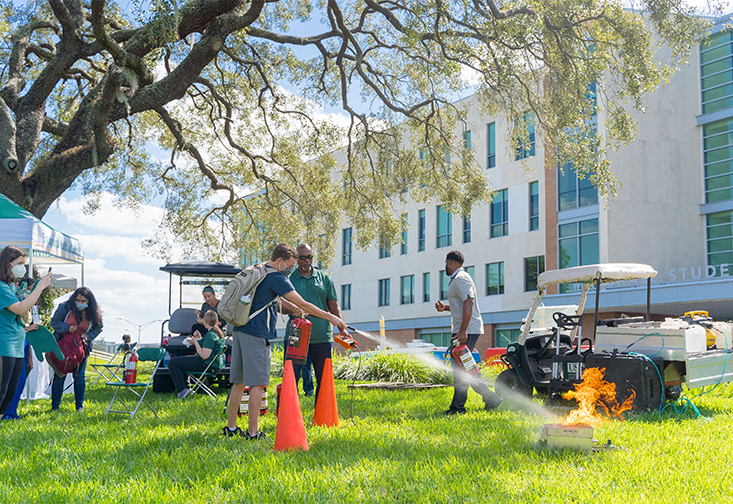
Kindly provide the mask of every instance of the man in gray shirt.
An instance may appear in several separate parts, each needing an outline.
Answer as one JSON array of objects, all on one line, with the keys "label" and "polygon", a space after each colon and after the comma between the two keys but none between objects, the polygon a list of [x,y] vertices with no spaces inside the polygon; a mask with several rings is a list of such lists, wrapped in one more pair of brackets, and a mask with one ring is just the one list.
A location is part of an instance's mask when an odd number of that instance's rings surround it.
[{"label": "man in gray shirt", "polygon": [[[460,251],[455,250],[446,254],[445,271],[451,278],[448,291],[448,306],[438,300],[434,306],[440,312],[450,309],[452,321],[452,347],[465,343],[472,352],[480,335],[484,333],[483,323],[476,297],[476,290],[472,279],[468,273],[463,269],[464,257]],[[469,385],[482,396],[487,411],[496,408],[502,401],[500,397],[490,390],[480,375],[468,375],[460,369],[454,358],[451,362],[454,372],[454,395],[450,406],[445,415],[464,414]]]}]

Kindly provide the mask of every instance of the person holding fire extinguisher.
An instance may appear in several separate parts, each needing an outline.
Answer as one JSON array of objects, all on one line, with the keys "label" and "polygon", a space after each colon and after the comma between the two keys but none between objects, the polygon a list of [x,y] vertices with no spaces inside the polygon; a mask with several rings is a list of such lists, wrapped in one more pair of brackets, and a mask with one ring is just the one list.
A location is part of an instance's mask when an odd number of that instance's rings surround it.
[{"label": "person holding fire extinguisher", "polygon": [[[289,277],[296,291],[305,300],[343,320],[337,297],[336,289],[329,275],[313,267],[313,250],[307,243],[301,243],[296,247],[298,268]],[[315,397],[317,401],[326,359],[331,358],[332,354],[333,335],[331,325],[327,320],[308,316],[312,325],[307,353],[308,360],[305,365],[293,365],[296,379],[296,386],[302,371],[304,378],[303,389],[307,396],[305,373],[311,362],[314,367],[317,386]],[[290,314],[289,327],[295,318],[301,316],[302,311],[293,304],[286,301],[281,301],[281,311],[286,314]],[[288,338],[285,338],[286,350],[284,357],[287,353]]]},{"label": "person holding fire extinguisher", "polygon": [[246,386],[250,386],[249,411],[255,412],[260,410],[263,388],[269,384],[270,374],[271,351],[270,341],[276,337],[277,314],[275,301],[278,296],[285,298],[301,310],[316,317],[325,319],[339,328],[342,333],[346,334],[346,324],[339,318],[304,300],[295,290],[287,276],[294,270],[296,263],[296,252],[293,247],[285,243],[280,243],[274,249],[266,266],[268,273],[258,286],[252,298],[251,313],[256,313],[261,307],[267,307],[242,326],[234,326],[230,377],[231,385],[227,425],[221,434],[225,437],[241,437],[251,440],[262,440],[267,436],[259,430],[259,414],[248,414],[248,428],[244,431],[237,427],[237,421],[241,397]]},{"label": "person holding fire extinguisher", "polygon": [[[473,350],[478,339],[484,332],[483,323],[476,298],[476,291],[474,283],[470,275],[463,269],[464,257],[460,251],[454,250],[447,254],[445,264],[445,273],[451,277],[448,290],[448,306],[438,300],[435,304],[436,310],[440,312],[449,310],[451,315],[452,323],[451,345],[448,350],[452,350],[460,344],[465,344],[469,351]],[[454,371],[454,394],[450,407],[444,414],[449,415],[464,414],[469,386],[482,396],[486,410],[496,409],[502,401],[500,397],[490,390],[479,374],[470,375],[462,370],[461,364],[456,357],[452,355],[451,366]]]},{"label": "person holding fire extinguisher", "polygon": [[[91,347],[91,343],[103,330],[102,314],[94,295],[88,287],[80,287],[74,291],[67,301],[60,304],[52,316],[51,323],[57,341],[69,334],[80,332],[81,340],[85,347],[84,356],[80,363],[73,369],[75,405],[77,412],[82,412],[85,395],[85,371],[88,357]],[[66,374],[61,375],[54,371],[51,394],[52,411],[59,410],[63,393]]]}]

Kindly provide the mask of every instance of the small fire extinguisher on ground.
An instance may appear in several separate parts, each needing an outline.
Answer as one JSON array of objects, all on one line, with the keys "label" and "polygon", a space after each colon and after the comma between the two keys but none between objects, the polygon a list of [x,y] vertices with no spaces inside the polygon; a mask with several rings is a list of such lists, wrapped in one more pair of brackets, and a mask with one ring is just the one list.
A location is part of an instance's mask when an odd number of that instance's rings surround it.
[{"label": "small fire extinguisher on ground", "polygon": [[473,356],[471,351],[466,344],[461,344],[457,339],[455,339],[451,342],[454,347],[451,354],[460,368],[461,368],[466,372],[472,374],[479,374],[480,370]]},{"label": "small fire extinguisher on ground", "polygon": [[138,360],[138,356],[134,348],[130,353],[125,365],[124,378],[124,382],[127,384],[132,384],[136,383],[137,372],[136,368]]},{"label": "small fire extinguisher on ground", "polygon": [[308,353],[308,347],[312,324],[306,317],[304,312],[300,317],[294,318],[291,324],[288,339],[288,345],[286,353],[286,359],[292,360],[294,364],[303,365],[306,361]]}]

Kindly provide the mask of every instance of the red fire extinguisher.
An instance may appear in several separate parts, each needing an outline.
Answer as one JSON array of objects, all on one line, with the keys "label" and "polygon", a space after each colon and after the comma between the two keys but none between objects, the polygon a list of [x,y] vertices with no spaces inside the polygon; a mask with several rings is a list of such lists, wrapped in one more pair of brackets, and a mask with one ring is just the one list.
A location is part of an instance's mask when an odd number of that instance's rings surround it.
[{"label": "red fire extinguisher", "polygon": [[462,344],[456,339],[451,342],[454,346],[451,354],[460,368],[462,368],[466,373],[473,374],[479,374],[480,370],[473,356],[471,351],[466,344]]},{"label": "red fire extinguisher", "polygon": [[309,342],[312,324],[306,317],[304,312],[300,317],[294,318],[291,324],[288,340],[288,345],[286,355],[286,359],[292,360],[294,364],[302,365],[306,363]]},{"label": "red fire extinguisher", "polygon": [[124,382],[128,384],[132,384],[136,383],[137,370],[136,369],[138,358],[136,351],[132,350],[130,353],[125,365],[124,378]]}]

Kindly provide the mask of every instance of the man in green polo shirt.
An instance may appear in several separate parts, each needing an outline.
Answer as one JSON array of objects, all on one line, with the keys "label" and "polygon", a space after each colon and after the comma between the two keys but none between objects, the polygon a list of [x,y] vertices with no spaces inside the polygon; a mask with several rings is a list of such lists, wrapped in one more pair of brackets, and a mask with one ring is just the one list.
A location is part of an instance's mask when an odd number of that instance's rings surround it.
[{"label": "man in green polo shirt", "polygon": [[[339,306],[335,287],[329,275],[313,267],[313,253],[311,248],[308,244],[302,243],[296,248],[298,268],[292,272],[289,278],[296,292],[305,300],[343,320],[342,314]],[[307,319],[312,323],[308,352],[309,359],[313,364],[317,383],[316,392],[316,399],[320,389],[325,360],[331,357],[333,338],[332,325],[326,320],[311,316]],[[290,314],[290,321],[302,313],[295,305],[283,299],[282,306],[282,312]],[[302,365],[294,365],[294,372],[296,379],[296,387],[302,371]],[[284,341],[287,345],[287,336]]]}]

